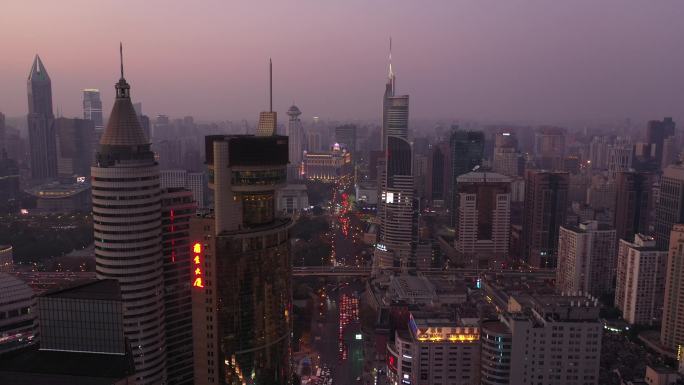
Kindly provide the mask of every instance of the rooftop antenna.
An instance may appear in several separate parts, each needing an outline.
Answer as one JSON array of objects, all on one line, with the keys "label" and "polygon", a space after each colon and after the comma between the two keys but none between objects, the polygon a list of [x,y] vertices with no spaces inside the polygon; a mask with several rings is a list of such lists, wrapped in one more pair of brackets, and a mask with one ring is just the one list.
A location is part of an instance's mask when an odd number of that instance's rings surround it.
[{"label": "rooftop antenna", "polygon": [[272,104],[272,61],[270,57],[269,60],[269,111],[273,113]]},{"label": "rooftop antenna", "polygon": [[122,80],[124,78],[123,61],[122,47],[122,43],[120,41],[120,66],[121,76]]}]

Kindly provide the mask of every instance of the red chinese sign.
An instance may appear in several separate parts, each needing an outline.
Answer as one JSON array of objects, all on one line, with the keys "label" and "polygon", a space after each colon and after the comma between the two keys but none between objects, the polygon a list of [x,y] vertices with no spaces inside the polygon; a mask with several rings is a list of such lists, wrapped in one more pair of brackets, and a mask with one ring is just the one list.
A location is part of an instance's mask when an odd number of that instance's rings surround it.
[{"label": "red chinese sign", "polygon": [[195,243],[192,248],[193,256],[193,267],[194,271],[193,278],[193,287],[202,288],[204,287],[202,268],[201,261],[202,257],[202,245],[199,243]]}]

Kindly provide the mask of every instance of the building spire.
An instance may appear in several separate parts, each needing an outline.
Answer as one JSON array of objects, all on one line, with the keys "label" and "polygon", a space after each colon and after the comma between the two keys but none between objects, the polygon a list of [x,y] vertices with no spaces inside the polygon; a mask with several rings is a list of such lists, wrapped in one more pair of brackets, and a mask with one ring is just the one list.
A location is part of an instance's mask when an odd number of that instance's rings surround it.
[{"label": "building spire", "polygon": [[394,76],[394,75],[392,67],[392,38],[390,35],[389,42],[389,71],[388,76],[391,80]]},{"label": "building spire", "polygon": [[122,44],[120,41],[120,70],[121,76],[119,82],[115,85],[116,93],[116,98],[126,98],[130,99],[130,85],[126,81],[124,77],[123,64]]},{"label": "building spire", "polygon": [[273,101],[272,94],[273,87],[272,86],[272,60],[273,59],[269,58],[269,112],[273,112],[272,101]]},{"label": "building spire", "polygon": [[124,79],[123,60],[122,47],[122,42],[120,42],[120,65],[121,79]]}]

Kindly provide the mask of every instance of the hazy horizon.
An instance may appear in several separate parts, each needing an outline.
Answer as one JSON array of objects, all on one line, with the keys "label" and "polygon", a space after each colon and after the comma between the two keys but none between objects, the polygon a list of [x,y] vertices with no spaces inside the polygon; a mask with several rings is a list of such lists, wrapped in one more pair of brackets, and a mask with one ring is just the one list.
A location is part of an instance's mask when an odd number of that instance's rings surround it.
[{"label": "hazy horizon", "polygon": [[0,18],[0,34],[3,38],[0,78],[0,111],[11,117],[26,114],[26,80],[34,55],[38,52],[52,80],[54,108],[66,116],[81,116],[81,89],[100,88],[104,115],[108,115],[118,77],[118,43],[123,40],[125,69],[135,102],[142,102],[145,114],[192,115],[201,120],[256,119],[258,112],[267,108],[267,68],[269,56],[274,62],[274,109],[285,119],[285,112],[294,100],[307,120],[315,115],[327,120],[378,120],[387,69],[388,37],[393,37],[393,64],[397,74],[397,92],[411,95],[411,119],[457,119],[497,121],[545,121],[630,118],[640,120],[683,117],[684,49],[681,43],[684,3],[672,0],[653,2],[606,0],[599,5],[587,0],[568,2],[523,1],[495,2],[434,1],[429,3],[410,1],[349,1],[337,3],[310,0],[251,3],[208,1],[190,5],[174,1],[98,1],[70,0],[57,3],[19,0],[6,0]]}]

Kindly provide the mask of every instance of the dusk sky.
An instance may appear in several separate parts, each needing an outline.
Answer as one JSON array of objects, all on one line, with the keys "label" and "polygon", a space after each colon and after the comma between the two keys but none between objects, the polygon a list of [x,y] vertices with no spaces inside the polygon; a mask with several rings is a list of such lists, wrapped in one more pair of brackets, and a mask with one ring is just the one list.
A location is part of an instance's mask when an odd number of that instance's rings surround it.
[{"label": "dusk sky", "polygon": [[573,119],[610,119],[628,117],[639,120],[669,116],[684,119],[684,2],[680,0],[614,0],[528,1],[516,0],[426,1],[406,0],[178,1],[64,0],[60,1],[2,0],[0,23],[0,110],[9,116],[21,116],[27,113],[26,80],[35,53],[40,55],[52,79],[54,105],[66,116],[81,116],[81,88],[100,88],[106,116],[109,112],[118,76],[118,44],[123,41],[126,77],[131,84],[133,101],[142,102],[146,115],[167,114],[173,116],[193,115],[198,119],[256,119],[258,112],[267,108],[267,62],[272,56],[274,65],[274,104],[283,121],[287,107],[295,101],[308,121],[314,114],[326,119],[380,119],[381,101],[387,69],[388,37],[393,37],[393,62],[396,69],[398,92],[411,94],[411,118],[546,121]]}]

